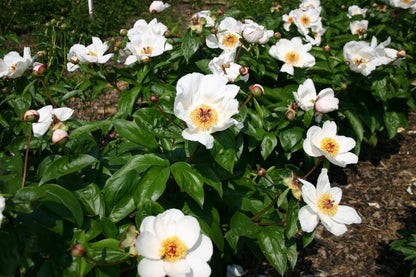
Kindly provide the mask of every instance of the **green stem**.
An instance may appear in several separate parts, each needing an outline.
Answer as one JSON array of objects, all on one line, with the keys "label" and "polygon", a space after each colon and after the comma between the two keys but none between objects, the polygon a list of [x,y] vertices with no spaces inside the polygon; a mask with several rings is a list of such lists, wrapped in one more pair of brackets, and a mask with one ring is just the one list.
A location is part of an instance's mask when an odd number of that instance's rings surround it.
[{"label": "green stem", "polygon": [[188,164],[190,164],[194,158],[196,154],[199,149],[201,144],[198,144],[196,148],[192,154],[187,161]]},{"label": "green stem", "polygon": [[164,116],[170,121],[178,127],[183,130],[184,128],[175,122],[161,109],[160,105],[157,102],[155,103],[157,107]]},{"label": "green stem", "polygon": [[87,259],[99,265],[105,266],[109,266],[122,263],[126,262],[126,260],[119,261],[106,263],[107,262],[102,262],[94,259],[86,255],[85,254],[86,259]]},{"label": "green stem", "polygon": [[326,157],[323,156],[319,157],[319,158],[317,162],[313,167],[306,175],[301,178],[302,179],[306,179],[317,167],[321,162],[325,160],[325,158]]},{"label": "green stem", "polygon": [[253,95],[252,94],[251,92],[250,94],[245,101],[239,108],[238,110],[240,111],[243,107],[244,109],[244,106],[246,106],[248,102],[249,102]]},{"label": "green stem", "polygon": [[268,206],[261,211],[259,212],[255,215],[250,218],[252,220],[254,220],[266,212],[275,205],[279,198],[280,194],[278,194],[272,201]]},{"label": "green stem", "polygon": [[28,141],[25,154],[24,165],[23,175],[21,188],[24,188],[25,184],[26,175],[27,171],[27,167],[29,151],[31,138],[32,134],[32,130],[30,130],[29,133]]},{"label": "green stem", "polygon": [[42,84],[46,92],[48,97],[52,104],[54,108],[57,108],[57,106],[53,99],[52,98],[47,87],[43,78],[44,77],[40,78]]}]

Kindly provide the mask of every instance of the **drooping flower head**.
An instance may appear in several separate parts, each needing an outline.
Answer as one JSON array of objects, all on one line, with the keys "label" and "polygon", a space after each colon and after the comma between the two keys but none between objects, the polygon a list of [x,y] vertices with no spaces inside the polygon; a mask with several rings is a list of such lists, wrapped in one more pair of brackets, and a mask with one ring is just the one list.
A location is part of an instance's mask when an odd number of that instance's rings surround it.
[{"label": "drooping flower head", "polygon": [[279,40],[277,43],[270,48],[269,53],[271,56],[284,62],[284,64],[280,71],[285,72],[291,75],[295,74],[294,73],[294,67],[298,67],[302,68],[307,67],[312,67],[315,63],[315,58],[307,51],[311,50],[312,46],[310,43],[303,45],[300,37],[295,37],[290,40],[284,39]]},{"label": "drooping flower head", "polygon": [[343,205],[339,205],[342,195],[342,190],[337,187],[331,187],[327,173],[327,169],[323,168],[318,178],[316,187],[308,181],[301,179],[298,180],[303,184],[302,189],[302,196],[307,205],[302,207],[299,211],[298,217],[303,231],[308,232],[312,232],[316,227],[318,223],[320,220],[327,230],[337,236],[344,234],[347,230],[346,224],[361,223],[361,218],[353,208]]},{"label": "drooping flower head", "polygon": [[351,18],[356,15],[361,15],[365,18],[366,17],[366,13],[368,9],[366,8],[360,8],[360,7],[356,5],[353,5],[348,8],[348,13],[347,15],[350,19]]},{"label": "drooping flower head", "polygon": [[31,52],[29,47],[24,47],[23,58],[17,51],[12,51],[5,55],[3,59],[0,59],[0,77],[16,78],[21,77],[24,73],[32,64],[36,57],[31,57]]},{"label": "drooping flower head", "polygon": [[66,107],[60,108],[55,108],[55,109],[50,105],[48,105],[38,110],[39,115],[39,119],[36,123],[32,123],[32,130],[35,137],[39,137],[45,134],[48,130],[54,120],[54,115],[60,121],[65,121],[69,119],[74,111],[71,109]]},{"label": "drooping flower head", "polygon": [[222,76],[212,75],[205,75],[198,73],[192,73],[186,75],[179,79],[176,88],[177,93],[174,104],[174,111],[175,115],[186,123],[187,128],[183,130],[182,135],[185,139],[199,142],[209,149],[213,147],[214,139],[211,134],[215,132],[224,130],[234,125],[242,129],[242,124],[231,117],[238,112],[238,102],[235,98],[240,88],[235,85],[227,85],[228,79]]},{"label": "drooping flower head", "polygon": [[212,241],[205,235],[200,233],[200,227],[198,221],[193,216],[185,215],[179,210],[175,209],[170,209],[156,216],[148,216],[142,222],[140,228],[140,234],[137,238],[136,243],[136,248],[139,254],[143,257],[138,266],[138,272],[141,277],[187,276],[192,277],[199,277],[210,276],[211,269],[207,262],[211,258],[213,251]]},{"label": "drooping flower head", "polygon": [[337,126],[335,122],[331,121],[325,121],[322,127],[317,126],[313,126],[308,129],[306,138],[303,143],[303,150],[310,156],[315,157],[319,157],[323,156],[332,163],[341,167],[345,167],[349,164],[354,164],[358,162],[358,156],[348,151],[354,148],[356,143],[355,140],[349,137],[341,136],[337,136]]}]

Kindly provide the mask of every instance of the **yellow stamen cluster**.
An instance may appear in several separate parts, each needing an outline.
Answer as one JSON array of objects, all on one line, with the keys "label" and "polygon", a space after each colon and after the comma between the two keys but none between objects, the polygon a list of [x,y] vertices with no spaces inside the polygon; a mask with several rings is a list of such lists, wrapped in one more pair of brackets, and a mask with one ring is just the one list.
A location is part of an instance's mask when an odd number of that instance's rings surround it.
[{"label": "yellow stamen cluster", "polygon": [[311,20],[309,16],[305,14],[304,14],[300,17],[300,21],[303,25],[308,26],[310,24]]},{"label": "yellow stamen cluster", "polygon": [[292,64],[296,64],[299,60],[299,53],[295,51],[289,51],[291,52],[287,52],[284,57],[286,62]]},{"label": "yellow stamen cluster", "polygon": [[293,23],[293,17],[289,17],[287,20],[288,23]]},{"label": "yellow stamen cluster", "polygon": [[339,152],[339,149],[340,147],[337,141],[333,138],[326,138],[328,137],[321,139],[321,144],[320,148],[327,153],[332,157],[336,156]]},{"label": "yellow stamen cluster", "polygon": [[367,63],[370,62],[366,59],[361,57],[357,58],[359,57],[355,57],[354,59],[353,57],[353,60],[356,66],[358,66],[363,63]]},{"label": "yellow stamen cluster", "polygon": [[142,48],[140,52],[142,54],[147,55],[151,55],[154,49],[154,47],[150,46],[146,46]]},{"label": "yellow stamen cluster", "polygon": [[233,48],[239,41],[239,39],[237,35],[231,33],[226,35],[222,38],[222,44],[227,48]]},{"label": "yellow stamen cluster", "polygon": [[17,64],[13,64],[9,67],[8,71],[15,72],[17,67]]},{"label": "yellow stamen cluster", "polygon": [[208,105],[202,104],[194,109],[190,114],[190,118],[194,126],[199,129],[203,131],[207,131],[212,128],[212,127],[218,123],[218,115],[216,111],[212,107]]},{"label": "yellow stamen cluster", "polygon": [[98,56],[95,52],[91,51],[90,51],[86,53],[86,55],[90,55],[93,56],[98,57]]},{"label": "yellow stamen cluster", "polygon": [[331,194],[329,193],[323,193],[318,200],[317,206],[320,210],[322,212],[330,216],[334,216],[336,213],[338,208],[338,204],[335,204],[335,200]]},{"label": "yellow stamen cluster", "polygon": [[161,247],[159,250],[159,254],[162,260],[169,262],[175,262],[185,257],[185,256],[187,252],[187,247],[183,241],[181,240],[176,236],[172,236],[172,237],[167,238],[161,242]]},{"label": "yellow stamen cluster", "polygon": [[411,0],[401,0],[406,3],[412,2],[411,1]]}]

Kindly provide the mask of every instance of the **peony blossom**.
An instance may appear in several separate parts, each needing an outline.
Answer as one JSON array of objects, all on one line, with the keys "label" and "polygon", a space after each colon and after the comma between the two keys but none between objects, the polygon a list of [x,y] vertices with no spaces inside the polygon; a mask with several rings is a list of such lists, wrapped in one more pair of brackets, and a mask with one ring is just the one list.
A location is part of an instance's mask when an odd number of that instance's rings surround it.
[{"label": "peony blossom", "polygon": [[315,63],[315,58],[307,52],[313,47],[310,43],[303,45],[300,37],[295,37],[290,40],[284,39],[279,40],[277,43],[270,48],[269,53],[271,56],[284,62],[284,64],[280,71],[285,72],[291,75],[295,74],[294,73],[294,67],[298,67],[302,68],[307,67],[312,67]]},{"label": "peony blossom", "polygon": [[38,110],[39,115],[39,119],[37,123],[32,123],[32,130],[35,137],[39,137],[45,134],[48,130],[52,123],[53,123],[54,119],[53,117],[56,116],[57,119],[61,121],[65,121],[71,117],[73,112],[73,110],[69,108],[65,107],[61,108],[55,108],[55,109],[50,105],[48,105]]},{"label": "peony blossom", "polygon": [[0,226],[1,226],[3,219],[4,215],[3,217],[3,214],[2,214],[5,208],[5,198],[2,196],[0,196]]},{"label": "peony blossom", "polygon": [[314,26],[318,25],[322,25],[321,22],[320,11],[314,8],[315,7],[310,7],[309,9],[305,10],[298,9],[294,11],[293,17],[293,21],[296,26],[297,26],[299,33],[306,35],[309,33],[309,29]]},{"label": "peony blossom", "polygon": [[129,55],[126,57],[125,64],[128,65],[132,64],[138,61],[146,60],[146,57],[152,57],[161,55],[163,52],[171,50],[173,48],[171,44],[167,43],[167,39],[164,36],[147,34],[144,34],[140,36],[136,36],[134,40],[126,44],[126,50],[128,51]]},{"label": "peony blossom", "polygon": [[293,92],[294,97],[300,108],[305,111],[309,110],[314,109],[320,113],[327,113],[338,109],[338,105],[339,101],[338,99],[334,97],[334,92],[331,88],[327,88],[321,91],[316,96],[316,90],[313,82],[311,79],[307,79],[303,84],[299,86],[297,92]]},{"label": "peony blossom", "polygon": [[242,36],[242,32],[244,27],[242,23],[231,17],[225,17],[220,23],[218,27],[218,32],[215,34],[211,34],[206,37],[206,45],[210,48],[219,48],[228,51],[234,52],[241,44],[240,39]]},{"label": "peony blossom", "polygon": [[293,21],[293,17],[296,10],[292,10],[288,13],[290,14],[285,14],[282,16],[283,22],[284,20],[283,26],[286,31],[290,31],[290,26],[292,25]]},{"label": "peony blossom", "polygon": [[321,12],[322,9],[320,5],[320,0],[302,0],[302,1],[299,7],[303,10],[306,10],[312,7]]},{"label": "peony blossom", "polygon": [[205,26],[208,27],[214,27],[215,25],[215,20],[212,16],[211,18],[211,14],[210,10],[205,10],[198,12],[193,16],[197,16],[198,19],[203,18],[204,18],[206,22],[205,21]]},{"label": "peony blossom", "polygon": [[249,74],[245,74],[244,76],[240,74],[241,65],[234,63],[235,56],[233,52],[224,52],[219,56],[212,59],[209,63],[209,68],[214,75],[220,75],[225,77],[231,82],[235,82],[239,76],[242,81],[248,82]]},{"label": "peony blossom", "polygon": [[31,52],[29,47],[24,47],[23,57],[19,55],[16,51],[12,51],[5,55],[3,59],[0,59],[0,77],[17,78],[22,76],[25,72],[32,64],[36,57],[31,57]]},{"label": "peony blossom", "polygon": [[354,21],[350,23],[350,29],[352,34],[356,34],[360,37],[358,38],[366,38],[367,35],[366,32],[368,28],[368,20],[360,20],[358,21]]},{"label": "peony blossom", "polygon": [[347,16],[350,18],[351,18],[356,15],[361,15],[365,18],[366,17],[366,13],[368,9],[364,8],[360,8],[360,7],[356,5],[353,5],[348,8],[348,12]]},{"label": "peony blossom", "polygon": [[149,34],[155,36],[163,36],[164,34],[168,29],[163,23],[158,22],[156,18],[155,18],[148,23],[143,19],[140,19],[136,21],[132,28],[128,30],[127,35],[130,41],[133,41],[144,34]]},{"label": "peony blossom", "polygon": [[170,209],[156,216],[147,216],[142,222],[140,228],[140,234],[137,238],[136,243],[136,248],[139,254],[143,257],[138,266],[138,272],[141,277],[187,276],[194,277],[199,277],[210,276],[211,272],[211,267],[207,264],[213,253],[213,246],[211,240],[205,235],[200,233],[200,227],[197,219],[188,215],[184,215],[179,209]]},{"label": "peony blossom", "polygon": [[303,184],[302,189],[302,195],[303,199],[307,205],[302,207],[299,211],[298,216],[303,231],[308,232],[312,232],[316,227],[320,220],[327,230],[337,236],[344,234],[347,230],[346,224],[361,223],[361,218],[353,208],[343,205],[339,205],[342,195],[342,190],[337,187],[331,187],[327,173],[327,169],[323,168],[318,178],[316,187],[308,181],[300,179],[298,180]]},{"label": "peony blossom", "polygon": [[79,64],[88,64],[95,63],[102,64],[107,63],[109,59],[113,57],[114,53],[106,54],[105,53],[109,48],[108,42],[103,42],[97,37],[92,37],[92,44],[85,46],[80,44],[76,44],[71,47],[68,53],[67,57],[70,62],[67,63],[67,70],[70,72],[74,71],[79,68]]},{"label": "peony blossom", "polygon": [[159,13],[166,9],[166,8],[170,7],[170,4],[166,3],[163,3],[163,1],[153,1],[149,7],[149,12]]},{"label": "peony blossom", "polygon": [[249,19],[246,19],[245,22],[243,29],[242,35],[245,40],[250,43],[258,43],[262,45],[268,42],[271,37],[273,36],[274,32],[271,30],[266,30],[264,26],[260,25],[253,21]]},{"label": "peony blossom", "polygon": [[208,149],[212,149],[215,140],[211,134],[215,132],[224,130],[235,124],[238,128],[244,127],[241,123],[231,117],[238,112],[238,102],[235,98],[240,89],[237,85],[227,85],[228,79],[222,76],[212,75],[205,75],[198,73],[191,73],[184,76],[178,80],[176,88],[177,93],[174,104],[174,111],[175,115],[186,123],[187,128],[182,131],[182,135],[186,140],[197,141],[204,145]]},{"label": "peony blossom", "polygon": [[345,167],[349,164],[354,164],[358,162],[358,156],[348,151],[354,148],[356,144],[355,140],[349,137],[341,136],[336,135],[337,131],[337,126],[335,122],[331,121],[325,121],[322,127],[314,126],[310,127],[307,132],[307,136],[303,143],[303,150],[310,156],[315,157],[319,157],[323,156],[332,163],[341,167]]},{"label": "peony blossom", "polygon": [[410,12],[413,14],[416,8],[416,0],[386,0],[386,3],[391,6],[394,7],[405,9],[410,9]]}]

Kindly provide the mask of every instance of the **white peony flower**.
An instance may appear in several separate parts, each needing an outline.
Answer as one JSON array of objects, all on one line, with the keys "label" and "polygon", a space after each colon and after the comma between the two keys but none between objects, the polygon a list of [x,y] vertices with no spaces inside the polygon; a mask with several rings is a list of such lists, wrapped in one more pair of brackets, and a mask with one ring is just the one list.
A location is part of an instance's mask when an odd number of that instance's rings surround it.
[{"label": "white peony flower", "polygon": [[239,265],[234,264],[232,265],[227,265],[227,270],[226,277],[236,277],[245,275],[248,271],[249,270],[245,270]]},{"label": "white peony flower", "polygon": [[106,54],[105,56],[105,52],[110,48],[108,42],[103,42],[97,37],[92,37],[92,43],[86,47],[80,44],[76,44],[71,47],[68,53],[67,57],[70,62],[67,63],[67,71],[71,72],[79,68],[79,64],[88,64],[95,63],[102,64],[107,63],[109,59],[113,57],[114,53]]},{"label": "white peony flower", "polygon": [[166,9],[166,8],[170,7],[170,4],[166,3],[163,3],[163,1],[153,1],[149,7],[149,12],[159,13]]},{"label": "white peony flower", "polygon": [[148,23],[143,19],[141,19],[137,20],[132,28],[128,30],[127,35],[130,41],[133,41],[144,34],[148,34],[156,36],[163,36],[164,34],[168,29],[163,23],[158,22],[156,18],[155,18]]},{"label": "white peony flower", "polygon": [[235,124],[238,128],[244,127],[241,123],[231,117],[238,112],[238,102],[235,98],[240,88],[235,85],[227,85],[228,80],[224,76],[210,75],[205,75],[198,73],[190,73],[179,79],[176,87],[177,93],[174,104],[174,111],[175,115],[186,123],[187,128],[183,130],[182,135],[186,140],[197,141],[204,145],[208,149],[212,149],[215,140],[211,134],[215,132],[224,130]]},{"label": "white peony flower", "polygon": [[416,9],[416,0],[386,0],[386,3],[391,6],[400,8],[413,10]]},{"label": "white peony flower", "polygon": [[1,226],[3,219],[4,215],[3,217],[3,214],[2,214],[5,208],[5,198],[2,196],[0,196],[0,226]]},{"label": "white peony flower", "polygon": [[303,10],[306,10],[312,7],[316,9],[317,9],[320,13],[322,9],[320,5],[320,0],[302,0],[302,1],[299,7]]},{"label": "white peony flower", "polygon": [[292,10],[288,13],[290,14],[285,14],[282,16],[283,22],[284,20],[283,26],[286,31],[290,31],[290,27],[293,22],[294,22],[293,19],[294,14],[296,10]]},{"label": "white peony flower", "polygon": [[167,39],[164,36],[148,34],[143,34],[140,36],[136,36],[134,40],[126,44],[126,49],[129,53],[125,60],[125,64],[128,65],[132,64],[138,61],[142,61],[144,58],[144,56],[149,57],[160,56],[163,52],[171,50],[173,48],[171,44],[167,43]]},{"label": "white peony flower", "polygon": [[218,27],[218,32],[215,34],[211,34],[206,37],[206,45],[210,48],[219,48],[228,51],[236,51],[236,48],[240,46],[241,44],[240,40],[243,28],[244,28],[242,23],[231,17],[225,17],[220,23]]},{"label": "white peony flower", "polygon": [[339,101],[338,99],[334,97],[334,93],[331,88],[327,88],[318,93],[318,97],[316,94],[316,90],[313,82],[311,79],[307,79],[303,84],[299,86],[297,92],[293,92],[294,97],[300,108],[305,111],[311,110],[314,108],[320,113],[327,113],[332,111],[338,109],[338,105]]},{"label": "white peony flower", "polygon": [[310,43],[303,45],[300,37],[295,37],[290,40],[284,39],[279,40],[277,43],[270,48],[269,53],[271,56],[284,62],[284,64],[280,71],[285,72],[291,75],[295,74],[294,73],[294,67],[298,67],[302,68],[307,67],[312,67],[315,63],[315,58],[307,52],[313,47]]},{"label": "white peony flower", "polygon": [[294,11],[293,18],[293,23],[297,26],[298,30],[301,34],[306,35],[309,33],[309,29],[314,26],[318,25],[322,25],[321,22],[320,12],[316,9],[312,7],[308,8],[310,9],[304,10],[298,9]]},{"label": "white peony flower", "polygon": [[348,8],[348,13],[347,15],[350,19],[351,18],[356,15],[361,15],[365,18],[366,17],[366,13],[368,9],[366,8],[360,8],[360,7],[356,5],[353,5]]},{"label": "white peony flower", "polygon": [[244,76],[240,75],[240,70],[242,67],[241,65],[234,63],[235,56],[234,52],[224,52],[219,56],[214,58],[208,63],[209,68],[214,75],[218,75],[223,76],[227,78],[229,82],[235,82],[239,76],[242,81],[248,82],[249,74],[245,74]]},{"label": "white peony flower", "polygon": [[352,34],[356,34],[359,35],[359,38],[366,38],[367,35],[366,32],[368,28],[368,20],[360,20],[358,21],[354,21],[350,23],[350,29]]},{"label": "white peony flower", "polygon": [[308,181],[300,179],[298,180],[303,184],[302,189],[302,195],[303,199],[307,205],[302,207],[299,211],[298,216],[303,231],[308,232],[312,232],[316,227],[320,220],[327,230],[337,236],[344,234],[347,230],[346,224],[361,223],[361,218],[354,209],[348,206],[339,205],[342,195],[342,190],[337,187],[331,187],[327,173],[327,169],[323,168],[318,178],[316,187]]},{"label": "white peony flower", "polygon": [[12,51],[6,54],[3,59],[0,59],[0,77],[17,78],[22,76],[25,72],[32,64],[36,57],[31,57],[31,52],[29,47],[24,47],[23,57],[19,55],[16,51]]},{"label": "white peony flower", "polygon": [[268,42],[270,38],[275,34],[272,30],[266,30],[264,26],[258,24],[252,20],[248,19],[246,19],[244,25],[242,35],[245,40],[250,43],[258,43],[262,45]]},{"label": "white peony flower", "polygon": [[32,130],[35,137],[39,137],[45,134],[46,133],[53,122],[54,121],[53,116],[56,116],[58,120],[62,121],[66,121],[67,120],[72,116],[73,110],[69,108],[65,107],[61,108],[55,108],[55,109],[50,105],[48,105],[38,110],[39,115],[39,119],[36,123],[32,123]]},{"label": "white peony flower", "polygon": [[325,121],[322,127],[314,126],[310,127],[307,132],[307,136],[303,143],[303,150],[310,156],[315,157],[319,157],[323,156],[332,163],[341,167],[345,167],[349,164],[354,164],[358,162],[358,156],[348,151],[354,148],[356,144],[355,140],[349,137],[341,136],[336,135],[337,131],[337,126],[335,122],[331,121]]},{"label": "white peony flower", "polygon": [[378,58],[378,56],[374,48],[370,47],[369,43],[364,41],[350,41],[344,45],[343,52],[345,60],[349,62],[349,66],[350,70],[355,72],[360,73],[365,76],[368,76],[376,67],[382,63]]},{"label": "white peony flower", "polygon": [[307,34],[305,35],[305,39],[313,45],[320,45],[321,43],[322,37],[326,31],[327,30],[323,28],[321,23],[320,21],[317,25],[311,26],[310,31],[311,34],[312,32],[314,36],[312,37]]},{"label": "white peony flower", "polygon": [[138,266],[138,272],[141,277],[185,276],[194,277],[199,277],[210,276],[211,272],[211,268],[207,263],[211,257],[213,252],[213,246],[211,240],[205,235],[200,233],[200,227],[197,219],[188,215],[184,215],[179,209],[170,209],[156,216],[148,216],[142,222],[140,228],[140,234],[137,238],[136,243],[136,248],[139,254],[143,257]]},{"label": "white peony flower", "polygon": [[204,10],[197,13],[193,15],[196,16],[199,18],[204,18],[206,20],[205,27],[214,27],[215,25],[215,20],[211,17],[211,13],[210,10]]}]

